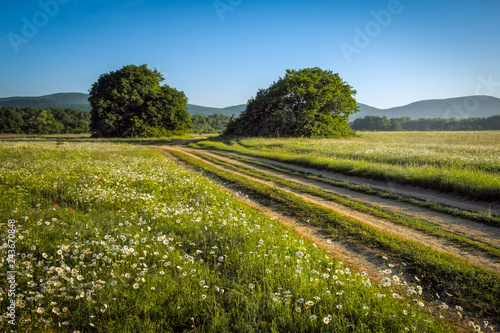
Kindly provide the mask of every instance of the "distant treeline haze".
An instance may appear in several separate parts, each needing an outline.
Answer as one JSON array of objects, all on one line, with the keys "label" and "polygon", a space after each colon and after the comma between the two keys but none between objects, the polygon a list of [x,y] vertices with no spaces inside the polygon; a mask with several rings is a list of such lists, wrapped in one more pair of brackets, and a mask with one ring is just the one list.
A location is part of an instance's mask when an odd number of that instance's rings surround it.
[{"label": "distant treeline haze", "polygon": [[461,119],[453,118],[449,119],[435,118],[423,118],[416,120],[412,120],[408,117],[398,118],[389,118],[385,116],[368,116],[357,119],[351,123],[352,130],[359,131],[457,131],[480,130],[500,130],[500,115],[496,115],[486,118],[465,118]]},{"label": "distant treeline haze", "polygon": [[[90,113],[87,111],[68,108],[69,109],[47,108],[43,109],[28,107],[23,109],[16,106],[0,107],[0,133],[17,134],[33,134],[37,135],[48,134],[75,134],[90,133]],[[220,114],[208,115],[210,116],[195,115],[191,116],[193,127],[189,132],[196,133],[219,133],[223,132],[231,117]]]}]

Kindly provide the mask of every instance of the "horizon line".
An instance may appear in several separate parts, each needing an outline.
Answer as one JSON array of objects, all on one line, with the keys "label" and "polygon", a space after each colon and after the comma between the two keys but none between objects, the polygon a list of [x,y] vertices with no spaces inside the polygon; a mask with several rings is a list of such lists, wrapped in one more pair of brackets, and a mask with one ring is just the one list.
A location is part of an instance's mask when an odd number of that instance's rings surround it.
[{"label": "horizon line", "polygon": [[[487,95],[469,95],[467,96],[461,96],[442,98],[436,98],[419,100],[405,104],[401,105],[394,106],[386,108],[381,108],[377,107],[358,101],[357,100],[357,104],[362,104],[366,106],[380,110],[387,110],[400,107],[404,107],[416,103],[426,101],[434,101],[443,100],[456,99],[465,98],[463,99],[472,98],[476,98],[487,97],[491,98],[500,99],[500,97],[498,97]],[[22,96],[20,95],[16,96],[12,96],[0,97],[0,99],[17,98],[37,98],[55,95],[60,94],[80,94],[89,95],[86,93],[73,91],[71,92],[60,92],[35,96]],[[199,105],[201,104],[186,103],[188,104],[201,107],[221,109],[225,109],[236,106],[245,105],[248,103],[236,104],[224,107],[211,106]]]}]

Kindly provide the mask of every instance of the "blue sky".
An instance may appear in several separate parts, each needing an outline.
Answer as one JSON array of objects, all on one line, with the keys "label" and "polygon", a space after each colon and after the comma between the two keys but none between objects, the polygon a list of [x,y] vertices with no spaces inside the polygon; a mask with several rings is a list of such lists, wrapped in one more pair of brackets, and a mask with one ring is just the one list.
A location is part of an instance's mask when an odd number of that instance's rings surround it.
[{"label": "blue sky", "polygon": [[446,98],[482,94],[500,97],[500,19],[500,0],[456,0],[452,1],[406,0],[341,1],[337,0],[277,0],[194,0],[190,1],[140,0],[123,1],[67,0],[16,1],[7,0],[2,3],[0,34],[0,97],[17,96],[36,96],[60,92],[87,92],[100,75],[129,64],[145,64],[160,71],[166,78],[165,83],[185,92],[191,104],[220,107],[244,103],[261,88],[266,88],[284,74],[286,69],[317,67],[334,71],[358,91],[356,98],[359,102],[382,108],[404,105],[422,99]]}]

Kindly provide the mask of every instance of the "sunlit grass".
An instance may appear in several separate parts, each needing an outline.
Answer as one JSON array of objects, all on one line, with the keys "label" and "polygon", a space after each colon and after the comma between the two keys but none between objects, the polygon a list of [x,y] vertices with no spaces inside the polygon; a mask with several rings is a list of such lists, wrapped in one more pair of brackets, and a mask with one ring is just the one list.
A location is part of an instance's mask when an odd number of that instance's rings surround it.
[{"label": "sunlit grass", "polygon": [[[370,332],[414,330],[432,332],[449,331],[440,316],[450,312],[444,308],[425,315],[419,286],[406,283],[399,275],[397,264],[388,272],[384,285],[377,286],[364,272],[355,272],[274,220],[257,213],[197,173],[183,169],[151,150],[124,144],[78,142],[33,142],[3,142],[0,151],[0,216],[2,242],[0,276],[3,286],[10,269],[7,221],[15,218],[15,303],[15,328],[19,331],[56,331],[150,332],[194,330],[207,332],[222,331],[338,332],[351,330]],[[3,312],[0,330],[12,328],[7,307],[12,297],[2,287],[0,297]]]}]

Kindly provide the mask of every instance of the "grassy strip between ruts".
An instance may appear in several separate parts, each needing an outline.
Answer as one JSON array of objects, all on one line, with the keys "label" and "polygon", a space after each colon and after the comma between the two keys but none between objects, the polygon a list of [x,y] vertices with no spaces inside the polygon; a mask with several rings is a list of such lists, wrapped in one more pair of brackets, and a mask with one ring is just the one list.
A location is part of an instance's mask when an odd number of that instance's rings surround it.
[{"label": "grassy strip between ruts", "polygon": [[316,187],[303,184],[293,181],[285,180],[282,178],[264,173],[251,168],[227,163],[223,161],[206,155],[193,152],[196,155],[218,164],[233,168],[238,171],[243,173],[289,187],[302,192],[329,200],[370,215],[388,220],[392,222],[418,230],[430,235],[436,236],[447,239],[464,247],[468,250],[479,250],[494,256],[500,259],[500,251],[498,248],[484,244],[471,240],[466,237],[451,233],[432,223],[403,214],[397,213],[372,205],[362,203],[339,196],[329,191],[323,190]]},{"label": "grassy strip between ruts", "polygon": [[438,294],[451,293],[455,295],[457,301],[467,303],[466,308],[477,313],[481,316],[493,316],[498,317],[500,313],[500,276],[492,272],[472,265],[451,255],[435,251],[430,248],[409,240],[405,240],[368,226],[357,220],[343,216],[330,210],[302,200],[295,195],[261,184],[230,172],[220,169],[181,152],[171,151],[175,156],[192,165],[230,181],[238,184],[258,194],[272,199],[280,204],[280,210],[287,214],[303,220],[309,220],[312,225],[323,227],[334,236],[339,238],[348,239],[353,242],[375,247],[387,252],[393,257],[406,261],[431,289]]},{"label": "grassy strip between ruts", "polygon": [[[247,158],[240,155],[228,154],[218,150],[210,150],[212,153],[227,157],[261,166],[278,171],[301,176],[307,178],[336,186],[345,188],[362,193],[378,196],[384,198],[391,199],[412,204],[420,207],[427,208],[434,211],[472,220],[489,225],[500,227],[500,216],[494,215],[490,212],[478,211],[470,211],[455,207],[450,206],[433,201],[426,200],[410,197],[384,190],[374,188],[364,184],[360,185],[356,184],[324,177],[320,175],[316,175],[311,173],[293,170],[288,168],[280,167],[251,158]],[[189,144],[194,148],[200,148],[195,144]],[[245,154],[238,151],[237,154]]]},{"label": "grassy strip between ruts", "polygon": [[231,145],[216,141],[205,141],[196,143],[199,147],[239,152],[249,155],[267,158],[283,162],[296,164],[308,167],[324,169],[348,175],[365,177],[377,180],[396,182],[454,193],[469,198],[484,200],[496,200],[500,195],[500,180],[493,174],[485,172],[476,172],[471,170],[453,169],[448,169],[436,167],[405,166],[388,164],[377,162],[361,160],[354,160],[343,158],[332,158],[315,154],[302,154],[290,152],[260,151],[243,147],[237,139],[232,141]]}]

